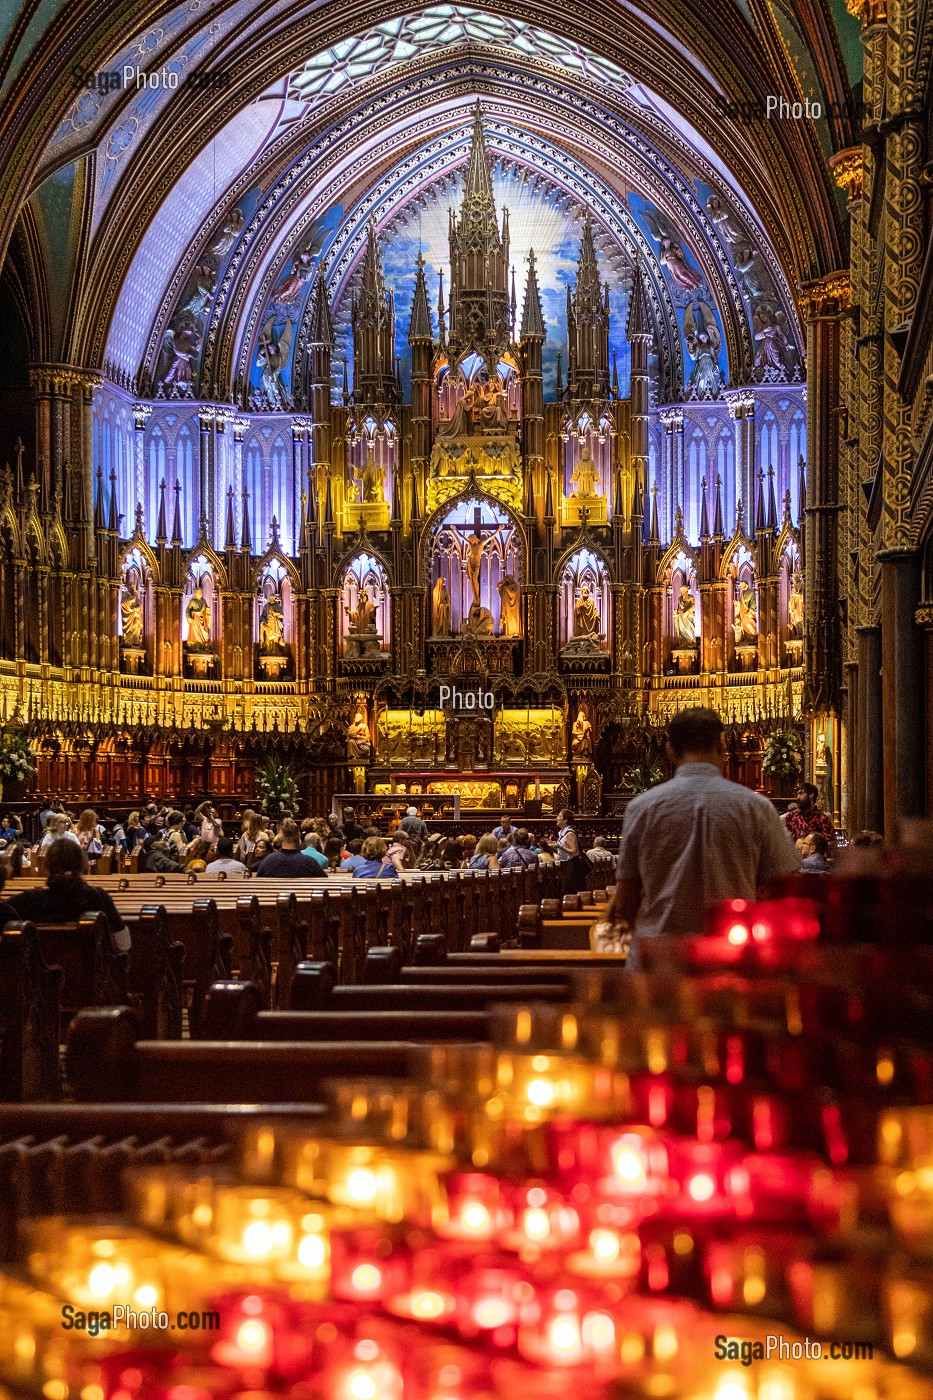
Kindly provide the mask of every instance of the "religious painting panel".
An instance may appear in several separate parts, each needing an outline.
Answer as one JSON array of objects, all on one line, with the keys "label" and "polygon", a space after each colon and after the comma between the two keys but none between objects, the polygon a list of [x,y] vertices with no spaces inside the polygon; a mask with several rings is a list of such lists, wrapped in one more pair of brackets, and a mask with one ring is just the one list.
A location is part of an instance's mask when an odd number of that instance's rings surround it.
[{"label": "religious painting panel", "polygon": [[494,760],[504,766],[526,767],[530,766],[561,767],[566,766],[566,738],[563,711],[555,706],[534,708],[499,709],[494,718]]},{"label": "religious painting panel", "polygon": [[731,622],[733,638],[733,669],[744,671],[754,670],[758,665],[759,607],[754,561],[745,545],[740,545],[730,559],[727,572],[731,586]]},{"label": "religious painting panel", "polygon": [[411,709],[386,709],[380,712],[377,718],[376,757],[378,763],[411,767],[433,767],[444,762],[446,757],[446,724],[443,710],[426,710],[420,713]]},{"label": "religious painting panel", "polygon": [[788,542],[781,557],[779,568],[779,614],[778,631],[783,641],[784,665],[799,666],[802,660],[804,619],[804,580],[798,544],[792,537]]},{"label": "religious painting panel", "polygon": [[444,364],[437,373],[436,396],[439,419],[430,461],[426,505],[430,512],[464,489],[471,476],[481,482],[483,488],[518,511],[523,505],[523,474],[518,439],[518,373],[513,363],[501,359],[492,371],[481,356],[471,352],[454,368]]}]

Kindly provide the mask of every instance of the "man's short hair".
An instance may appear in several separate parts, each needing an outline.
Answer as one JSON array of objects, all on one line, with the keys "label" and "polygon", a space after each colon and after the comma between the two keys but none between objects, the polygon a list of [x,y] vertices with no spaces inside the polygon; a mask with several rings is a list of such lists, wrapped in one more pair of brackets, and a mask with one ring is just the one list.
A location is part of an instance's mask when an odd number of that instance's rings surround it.
[{"label": "man's short hair", "polygon": [[52,842],[46,853],[46,868],[47,880],[52,881],[72,877],[79,877],[87,873],[88,865],[86,854],[78,843],[66,838]]},{"label": "man's short hair", "polygon": [[414,806],[410,806],[407,808],[406,817],[418,817],[417,808]]},{"label": "man's short hair", "polygon": [[289,819],[282,822],[281,827],[281,843],[298,847],[301,843],[301,835],[298,826],[294,821]]},{"label": "man's short hair", "polygon": [[828,850],[828,841],[824,834],[816,831],[809,833],[806,839],[814,853],[825,857]]},{"label": "man's short hair", "polygon": [[810,797],[813,802],[817,801],[819,794],[819,790],[814,784],[806,782],[799,782],[797,790],[806,792]]},{"label": "man's short hair", "polygon": [[234,846],[233,839],[228,836],[221,836],[216,843],[216,858],[229,858],[233,856]]},{"label": "man's short hair", "polygon": [[676,713],[669,723],[667,731],[668,742],[675,756],[679,758],[690,752],[711,753],[717,750],[723,731],[722,719],[717,711],[704,707],[692,707]]},{"label": "man's short hair", "polygon": [[607,848],[607,841],[605,836],[601,835],[597,835],[594,839],[594,847],[599,848]]},{"label": "man's short hair", "polygon": [[516,847],[529,848],[531,843],[529,831],[523,828],[519,828],[516,833],[515,838],[515,843]]}]

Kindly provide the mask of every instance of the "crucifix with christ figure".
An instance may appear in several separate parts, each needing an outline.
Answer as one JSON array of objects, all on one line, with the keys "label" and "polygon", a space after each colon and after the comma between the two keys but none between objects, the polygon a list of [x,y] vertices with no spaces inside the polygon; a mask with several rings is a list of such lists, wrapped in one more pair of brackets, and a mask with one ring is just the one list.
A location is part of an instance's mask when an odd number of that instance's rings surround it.
[{"label": "crucifix with christ figure", "polygon": [[[480,576],[482,557],[491,541],[511,533],[509,526],[501,524],[491,525],[483,523],[481,507],[477,506],[473,513],[472,531],[466,541],[466,553],[464,563],[464,571],[471,586],[473,603],[478,604],[480,600]],[[486,539],[482,539],[485,531]]]}]

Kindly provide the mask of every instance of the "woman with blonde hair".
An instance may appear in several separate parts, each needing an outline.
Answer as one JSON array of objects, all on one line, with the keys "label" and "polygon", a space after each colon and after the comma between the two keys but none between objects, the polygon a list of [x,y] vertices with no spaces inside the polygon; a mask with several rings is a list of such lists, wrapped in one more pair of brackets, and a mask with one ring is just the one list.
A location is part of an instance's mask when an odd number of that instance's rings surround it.
[{"label": "woman with blonde hair", "polygon": [[46,852],[54,842],[61,839],[66,839],[80,845],[77,835],[71,828],[71,819],[66,813],[59,813],[54,816],[48,824],[39,847],[40,852]]},{"label": "woman with blonde hair", "polygon": [[490,832],[480,837],[476,844],[475,850],[469,861],[467,869],[478,869],[499,870],[498,849],[498,840]]},{"label": "woman with blonde hair", "polygon": [[262,831],[262,816],[251,809],[247,809],[244,813],[241,833],[236,848],[236,855],[238,859],[249,865],[254,854],[257,842]]}]

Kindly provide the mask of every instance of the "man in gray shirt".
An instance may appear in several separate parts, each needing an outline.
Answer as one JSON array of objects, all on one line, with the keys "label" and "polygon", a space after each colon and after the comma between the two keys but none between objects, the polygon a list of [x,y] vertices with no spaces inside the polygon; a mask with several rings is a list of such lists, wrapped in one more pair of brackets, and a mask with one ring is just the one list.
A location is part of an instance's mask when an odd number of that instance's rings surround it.
[{"label": "man in gray shirt", "polygon": [[[714,710],[698,707],[680,711],[668,725],[667,752],[676,770],[672,779],[635,797],[626,808],[617,865],[617,885],[609,917],[633,924],[638,937],[703,931],[706,906],[731,898],[754,899],[760,883],[800,868],[800,857],[770,800],[722,776],[721,769],[727,753],[721,718]],[[637,943],[633,943],[627,966],[638,967]]]}]

